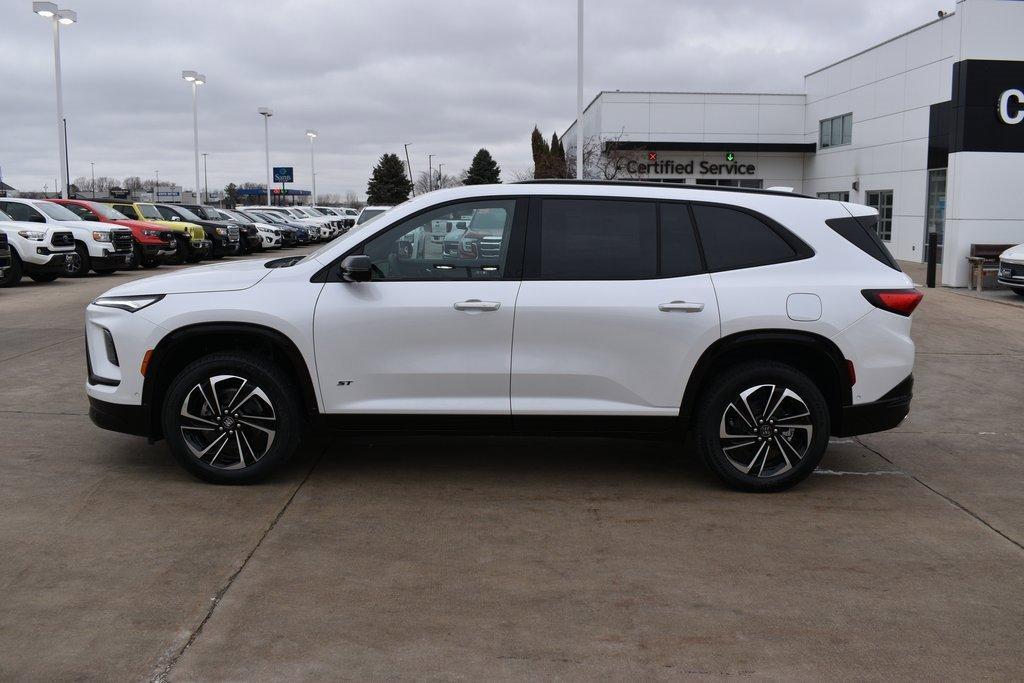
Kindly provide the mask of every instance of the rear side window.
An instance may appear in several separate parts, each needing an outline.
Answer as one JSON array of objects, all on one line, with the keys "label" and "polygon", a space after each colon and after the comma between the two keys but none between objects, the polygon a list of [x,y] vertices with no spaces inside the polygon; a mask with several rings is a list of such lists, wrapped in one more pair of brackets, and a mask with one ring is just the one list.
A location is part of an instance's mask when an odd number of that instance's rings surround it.
[{"label": "rear side window", "polygon": [[703,268],[688,205],[679,203],[662,203],[660,209],[661,249],[660,253],[661,277],[678,277],[692,275],[703,272]]},{"label": "rear side window", "polygon": [[656,277],[658,270],[657,205],[652,202],[584,199],[544,199],[542,203],[539,275],[541,279],[566,279],[589,280],[616,279],[644,279]]},{"label": "rear side window", "polygon": [[718,271],[772,264],[791,260],[797,256],[795,249],[777,232],[769,225],[752,214],[722,206],[694,204],[692,208],[709,270]]},{"label": "rear side window", "polygon": [[845,239],[876,260],[897,271],[902,271],[874,230],[878,216],[864,216],[852,217],[826,219],[826,224]]}]

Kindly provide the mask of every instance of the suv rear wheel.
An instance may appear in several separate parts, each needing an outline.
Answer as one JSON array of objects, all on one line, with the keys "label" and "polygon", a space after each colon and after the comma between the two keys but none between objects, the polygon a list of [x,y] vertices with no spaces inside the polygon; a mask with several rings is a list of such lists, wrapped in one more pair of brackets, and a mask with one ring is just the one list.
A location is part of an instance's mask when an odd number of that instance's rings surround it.
[{"label": "suv rear wheel", "polygon": [[767,361],[745,363],[716,378],[704,394],[696,420],[696,439],[704,461],[726,483],[740,490],[759,492],[781,491],[793,486],[811,474],[821,460],[828,443],[830,428],[828,407],[821,392],[809,377],[789,365]]},{"label": "suv rear wheel", "polygon": [[298,393],[286,374],[260,356],[241,352],[223,352],[209,355],[190,364],[172,382],[166,394],[162,410],[163,432],[174,456],[189,472],[208,482],[225,484],[248,483],[262,478],[285,462],[298,447],[302,422]]}]

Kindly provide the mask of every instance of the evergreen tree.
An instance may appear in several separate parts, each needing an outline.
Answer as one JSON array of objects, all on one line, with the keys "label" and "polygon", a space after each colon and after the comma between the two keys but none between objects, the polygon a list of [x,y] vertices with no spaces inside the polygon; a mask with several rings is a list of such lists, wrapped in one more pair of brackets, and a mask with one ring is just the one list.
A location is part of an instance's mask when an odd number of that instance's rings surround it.
[{"label": "evergreen tree", "polygon": [[367,203],[373,205],[396,205],[408,199],[413,187],[412,183],[407,176],[404,165],[397,155],[385,153],[379,160],[373,171],[367,187]]},{"label": "evergreen tree", "polygon": [[551,178],[551,152],[550,147],[543,137],[536,125],[531,138],[531,142],[534,164],[534,178]]},{"label": "evergreen tree", "polygon": [[567,166],[564,148],[556,133],[553,133],[550,146],[551,152],[551,175],[555,178],[567,178]]},{"label": "evergreen tree", "polygon": [[501,183],[500,179],[501,169],[487,149],[480,149],[473,158],[464,181],[464,185],[474,185],[496,183]]}]

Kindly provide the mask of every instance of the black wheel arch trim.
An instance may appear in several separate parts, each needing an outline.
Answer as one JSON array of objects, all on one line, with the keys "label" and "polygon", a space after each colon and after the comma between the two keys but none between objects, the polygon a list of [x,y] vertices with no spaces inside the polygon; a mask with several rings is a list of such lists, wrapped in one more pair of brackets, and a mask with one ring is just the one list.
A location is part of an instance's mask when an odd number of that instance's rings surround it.
[{"label": "black wheel arch trim", "polygon": [[833,418],[838,417],[844,408],[852,404],[852,392],[845,357],[834,342],[820,335],[806,331],[782,329],[764,329],[762,330],[738,332],[719,339],[707,348],[698,360],[689,376],[680,408],[680,415],[687,423],[695,412],[697,401],[717,361],[728,354],[748,350],[755,351],[757,347],[788,346],[805,352],[810,351],[828,359],[830,368],[834,371],[836,384],[839,390],[839,404],[834,406],[826,395]]},{"label": "black wheel arch trim", "polygon": [[[155,403],[157,392],[165,391],[172,378],[162,377],[159,371],[161,361],[169,356],[183,344],[189,345],[205,337],[231,335],[256,336],[284,354],[292,366],[289,370],[295,370],[297,384],[301,395],[304,412],[311,416],[319,414],[319,405],[312,371],[295,342],[279,330],[255,323],[233,322],[211,322],[194,324],[178,328],[162,338],[151,354],[143,386],[142,403],[148,413],[159,408]],[[159,417],[149,419],[151,437],[158,437]],[[191,360],[198,360],[198,355]]]}]

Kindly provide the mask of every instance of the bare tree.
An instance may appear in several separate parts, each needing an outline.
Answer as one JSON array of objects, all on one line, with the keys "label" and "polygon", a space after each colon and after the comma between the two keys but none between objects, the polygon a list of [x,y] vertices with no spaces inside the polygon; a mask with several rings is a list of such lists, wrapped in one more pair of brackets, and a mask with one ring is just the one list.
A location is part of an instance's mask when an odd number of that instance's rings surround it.
[{"label": "bare tree", "polygon": [[[621,133],[617,136],[603,140],[598,136],[591,136],[584,139],[583,156],[583,178],[607,180],[620,179],[642,179],[637,172],[630,173],[628,169],[628,161],[640,161],[647,150],[625,150],[617,149],[622,137]],[[566,149],[567,177],[576,178],[576,149],[574,140]]]},{"label": "bare tree", "polygon": [[123,179],[122,187],[130,191],[134,191],[141,190],[143,186],[142,179],[138,176],[129,176]]},{"label": "bare tree", "polygon": [[442,173],[436,170],[432,174],[428,179],[428,171],[422,171],[420,172],[414,185],[416,195],[433,190],[460,186],[465,175],[465,171],[461,172],[460,176],[454,176]]},{"label": "bare tree", "polygon": [[365,206],[365,202],[360,199],[359,195],[352,191],[347,191],[342,204],[347,207],[359,210]]}]

